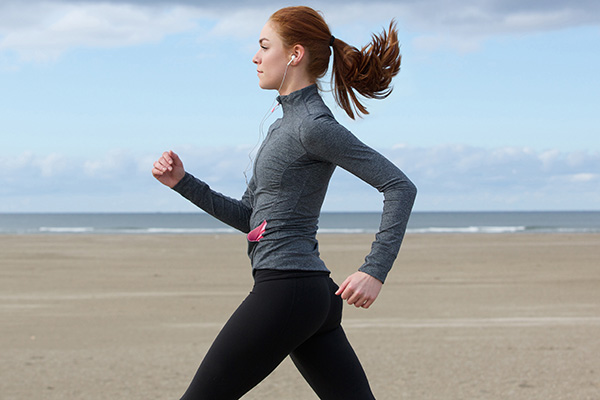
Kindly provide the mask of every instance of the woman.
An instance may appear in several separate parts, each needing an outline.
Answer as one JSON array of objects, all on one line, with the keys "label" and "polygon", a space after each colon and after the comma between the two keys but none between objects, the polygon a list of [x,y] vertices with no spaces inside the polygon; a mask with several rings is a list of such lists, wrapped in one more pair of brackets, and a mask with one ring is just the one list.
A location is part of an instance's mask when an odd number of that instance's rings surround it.
[{"label": "woman", "polygon": [[[273,123],[256,156],[252,178],[241,200],[232,199],[210,189],[208,185],[186,172],[179,157],[171,151],[165,153],[154,163],[153,174],[160,182],[172,188],[214,217],[248,234],[248,253],[251,260],[255,284],[252,291],[231,317],[213,343],[182,399],[238,399],[262,380],[288,355],[321,399],[374,399],[367,378],[340,325],[343,300],[356,307],[369,308],[376,299],[399,250],[416,193],[416,188],[403,173],[388,160],[362,143],[336,121],[318,93],[317,80],[326,73],[333,47],[333,79],[336,102],[354,119],[355,112],[367,114],[354,92],[369,98],[385,98],[390,92],[391,79],[399,71],[400,57],[395,27],[391,23],[389,31],[373,37],[373,42],[360,51],[333,37],[321,15],[308,7],[288,7],[275,12],[263,28],[259,40],[260,48],[254,57],[260,88],[278,90],[284,117]],[[385,198],[380,229],[364,264],[338,287],[329,277],[329,272],[319,257],[316,235],[318,218],[329,180],[336,166],[344,168],[383,192]]]}]

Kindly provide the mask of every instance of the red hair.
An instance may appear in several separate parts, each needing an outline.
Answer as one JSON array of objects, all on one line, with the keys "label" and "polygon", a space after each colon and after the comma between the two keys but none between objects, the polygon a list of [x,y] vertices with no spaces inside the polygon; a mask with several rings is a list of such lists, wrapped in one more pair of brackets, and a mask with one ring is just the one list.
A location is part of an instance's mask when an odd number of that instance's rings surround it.
[{"label": "red hair", "polygon": [[357,97],[357,93],[366,98],[384,99],[392,92],[391,80],[400,70],[401,58],[395,23],[391,22],[388,31],[384,31],[379,35],[372,34],[372,41],[360,50],[332,36],[329,27],[320,13],[307,6],[282,8],[274,13],[269,19],[285,45],[289,47],[299,44],[305,48],[309,56],[308,74],[315,80],[323,77],[327,72],[333,47],[332,84],[334,96],[337,103],[354,120],[355,114],[368,114],[367,109]]}]

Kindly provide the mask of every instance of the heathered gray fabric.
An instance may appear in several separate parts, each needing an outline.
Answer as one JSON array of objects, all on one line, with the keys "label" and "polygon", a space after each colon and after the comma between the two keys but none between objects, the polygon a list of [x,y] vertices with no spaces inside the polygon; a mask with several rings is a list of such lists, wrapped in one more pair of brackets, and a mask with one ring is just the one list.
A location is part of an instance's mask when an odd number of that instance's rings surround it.
[{"label": "heathered gray fabric", "polygon": [[283,107],[283,117],[274,122],[257,153],[253,174],[242,200],[233,199],[211,190],[208,185],[187,173],[173,189],[216,218],[245,233],[267,221],[266,230],[259,242],[249,242],[248,252],[254,269],[262,269],[328,271],[319,255],[316,237],[318,219],[330,178],[336,166],[342,167],[382,192],[384,201],[381,223],[370,253],[359,270],[371,275],[384,282],[399,251],[416,193],[416,187],[397,167],[380,154],[364,144],[337,122],[319,94],[315,84],[277,99]]}]

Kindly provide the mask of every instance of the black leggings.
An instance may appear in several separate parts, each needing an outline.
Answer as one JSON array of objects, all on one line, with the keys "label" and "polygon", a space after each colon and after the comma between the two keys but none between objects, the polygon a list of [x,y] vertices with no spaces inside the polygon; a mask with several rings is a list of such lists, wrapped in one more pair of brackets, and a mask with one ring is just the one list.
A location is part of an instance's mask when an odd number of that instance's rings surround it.
[{"label": "black leggings", "polygon": [[289,355],[300,372],[312,388],[321,399],[367,400],[374,399],[366,375],[341,326],[342,299],[334,294],[338,287],[326,273],[298,272],[286,272],[270,270],[257,270],[254,277],[255,283],[251,292],[234,313],[218,335],[201,364],[182,400],[219,400],[238,399],[264,379]]}]

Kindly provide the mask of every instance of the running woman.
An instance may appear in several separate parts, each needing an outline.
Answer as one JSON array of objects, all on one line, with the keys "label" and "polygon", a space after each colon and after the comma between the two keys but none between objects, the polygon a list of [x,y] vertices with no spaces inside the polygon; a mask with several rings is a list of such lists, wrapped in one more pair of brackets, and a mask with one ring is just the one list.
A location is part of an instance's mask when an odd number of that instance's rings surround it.
[{"label": "running woman", "polygon": [[[208,351],[182,400],[216,400],[239,399],[267,376],[289,355],[305,379],[321,399],[374,399],[367,377],[341,326],[343,302],[367,309],[375,301],[399,251],[416,194],[416,187],[393,163],[363,143],[337,122],[320,96],[317,81],[325,75],[333,52],[332,85],[336,101],[350,117],[369,113],[356,95],[380,100],[391,93],[391,80],[399,71],[401,59],[396,28],[392,22],[388,30],[373,36],[372,42],[360,50],[334,37],[320,13],[308,7],[288,7],[277,11],[269,19],[260,33],[258,51],[252,61],[256,64],[260,88],[280,92],[277,98],[284,115],[272,124],[255,157],[252,176],[241,201],[213,191],[207,184],[186,172],[180,158],[172,151],[165,152],[153,165],[152,173],[160,182],[176,191],[212,216],[247,234],[254,284],[251,292],[223,327]],[[379,232],[363,265],[338,287],[329,276],[329,271],[319,256],[316,236],[318,219],[329,181],[336,166],[346,169],[384,194],[384,203]]]}]

